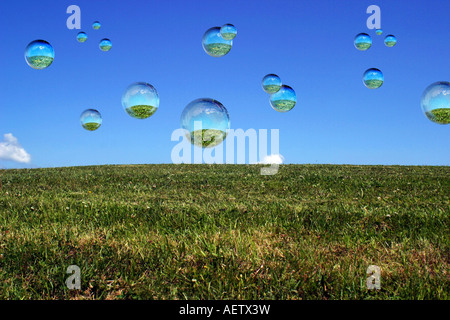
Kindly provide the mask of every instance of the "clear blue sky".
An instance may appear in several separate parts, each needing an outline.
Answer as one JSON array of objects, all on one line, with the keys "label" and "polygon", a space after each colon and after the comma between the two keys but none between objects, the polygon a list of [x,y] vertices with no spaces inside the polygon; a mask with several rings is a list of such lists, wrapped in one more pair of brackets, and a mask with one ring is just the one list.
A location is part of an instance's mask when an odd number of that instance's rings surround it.
[{"label": "clear blue sky", "polygon": [[[0,159],[0,166],[8,168],[68,166],[110,164],[171,163],[171,150],[177,143],[170,140],[172,131],[180,127],[180,115],[185,106],[194,99],[206,97],[218,100],[228,109],[232,129],[280,129],[280,152],[288,163],[450,165],[450,126],[433,124],[422,114],[420,98],[424,89],[435,81],[450,81],[449,0],[414,1],[316,0],[235,0],[221,1],[199,0],[135,0],[123,1],[115,0],[27,1],[0,1],[0,24],[4,32],[0,63],[1,67],[0,141],[5,133],[12,133],[33,159],[28,165]],[[127,86],[138,81],[148,82],[158,90],[161,105],[153,116],[145,120],[132,119],[121,107],[121,96]],[[297,92],[298,103],[289,113],[278,113],[270,107],[268,95],[262,90],[261,80],[268,73],[275,73]],[[203,51],[201,40],[206,29],[232,22],[237,28],[238,32],[229,55],[219,58],[212,58]],[[55,51],[55,61],[46,70],[35,70],[26,65],[23,52],[28,43],[37,39],[43,39],[51,43]],[[89,36],[86,43],[77,43],[76,36],[80,30],[68,30],[66,8],[72,4],[80,6],[82,29]],[[81,128],[79,117],[82,111],[91,108],[100,110],[104,124],[94,133]],[[386,78],[383,86],[375,91],[363,86],[362,77],[365,70],[372,67],[380,69]],[[382,36],[366,28],[366,8],[372,4],[380,5]],[[369,33],[374,41],[372,47],[364,53],[353,47],[353,37],[360,32]],[[103,53],[97,46],[102,37],[112,39],[112,50]],[[396,47],[387,48],[382,41],[387,34],[394,34],[398,40]],[[102,25],[101,30],[93,30],[91,24],[98,19]]]}]

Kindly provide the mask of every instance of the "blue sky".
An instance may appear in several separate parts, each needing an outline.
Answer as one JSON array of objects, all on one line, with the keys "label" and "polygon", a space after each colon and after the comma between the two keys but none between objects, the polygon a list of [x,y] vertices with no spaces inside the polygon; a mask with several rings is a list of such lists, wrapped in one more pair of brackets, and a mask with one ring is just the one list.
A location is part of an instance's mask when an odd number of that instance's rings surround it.
[{"label": "blue sky", "polygon": [[[245,0],[212,1],[201,0],[177,1],[120,0],[22,1],[0,1],[0,21],[6,42],[1,54],[0,148],[6,144],[2,135],[11,133],[31,157],[31,163],[21,163],[0,158],[0,167],[7,168],[116,164],[171,163],[171,150],[177,143],[170,140],[172,131],[180,127],[180,115],[186,105],[197,98],[212,98],[221,102],[229,112],[232,129],[280,129],[280,152],[288,163],[450,165],[450,126],[433,124],[422,114],[420,98],[424,89],[433,82],[450,80],[449,0],[420,1],[310,0],[267,1]],[[157,113],[145,120],[134,119],[127,115],[121,105],[122,92],[132,83],[141,81],[151,83],[158,92],[161,101]],[[297,105],[288,113],[278,113],[270,107],[269,96],[261,87],[262,77],[273,72],[297,92]],[[211,57],[203,51],[201,40],[206,29],[227,23],[233,23],[238,30],[231,52],[222,58]],[[55,61],[46,70],[35,70],[26,65],[24,51],[29,42],[42,38],[51,43],[55,51]],[[80,30],[66,28],[67,7],[73,3],[81,8],[81,30],[88,34],[86,43],[80,43],[75,39]],[[91,108],[99,110],[103,117],[102,127],[93,133],[81,128],[79,118],[82,111]],[[370,90],[361,82],[364,71],[372,67],[380,69],[386,80],[380,89]],[[373,3],[381,7],[381,36],[366,28],[367,7]],[[364,53],[353,47],[353,39],[360,31],[372,35],[373,46]],[[97,46],[103,37],[112,40],[112,50],[103,53]],[[398,41],[395,47],[387,48],[382,39],[389,34],[395,35]],[[94,20],[101,21],[101,30],[92,30]],[[15,142],[9,135],[6,141]]]}]

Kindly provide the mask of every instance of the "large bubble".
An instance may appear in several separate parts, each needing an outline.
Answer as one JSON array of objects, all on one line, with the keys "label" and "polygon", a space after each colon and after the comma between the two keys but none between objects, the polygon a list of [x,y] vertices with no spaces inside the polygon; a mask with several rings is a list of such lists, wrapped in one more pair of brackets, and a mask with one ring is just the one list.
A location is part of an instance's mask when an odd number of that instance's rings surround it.
[{"label": "large bubble", "polygon": [[384,77],[382,72],[378,69],[374,68],[369,68],[371,69],[366,70],[363,75],[363,82],[366,87],[370,89],[376,89],[380,87],[383,83],[384,81]]},{"label": "large bubble", "polygon": [[237,30],[235,26],[231,24],[226,24],[221,27],[220,32],[221,36],[226,40],[232,40],[236,37],[237,33]]},{"label": "large bubble", "polygon": [[111,41],[109,39],[105,38],[101,40],[99,44],[99,48],[103,51],[109,51],[111,49],[112,45]]},{"label": "large bubble", "polygon": [[359,33],[361,34],[356,35],[354,41],[354,45],[358,50],[363,51],[367,50],[371,47],[372,43],[372,39],[371,38],[368,34],[364,33]]},{"label": "large bubble", "polygon": [[214,147],[223,142],[227,135],[227,130],[230,129],[230,121],[228,111],[219,101],[208,98],[201,98],[193,101],[186,106],[181,115],[181,127],[187,131],[186,135],[190,139],[191,143],[200,147]]},{"label": "large bubble", "polygon": [[392,46],[396,45],[397,41],[396,37],[393,35],[387,35],[384,40],[385,45],[389,47],[394,47]]},{"label": "large bubble", "polygon": [[280,89],[277,92],[270,95],[270,103],[273,109],[274,109],[279,112],[285,112],[289,111],[296,105],[297,99],[295,91],[289,86],[285,85],[282,85]]},{"label": "large bubble", "polygon": [[145,119],[151,116],[155,113],[159,106],[159,96],[155,88],[151,85],[147,83],[143,82],[136,82],[127,87],[125,91],[122,96],[122,105],[125,111],[131,116],[138,119]]},{"label": "large bubble", "polygon": [[428,86],[424,91],[422,95],[421,102],[421,106],[422,110],[428,119],[438,124],[450,124],[450,83],[442,81],[440,82],[436,82]]},{"label": "large bubble", "polygon": [[232,40],[227,40],[222,37],[220,33],[220,27],[214,27],[207,30],[204,35],[202,39],[202,45],[206,53],[214,57],[221,57],[229,53],[232,47]]},{"label": "large bubble", "polygon": [[87,39],[87,34],[84,32],[80,32],[77,34],[77,38],[78,42],[82,43],[86,41]]},{"label": "large bubble", "polygon": [[88,109],[84,111],[83,112],[80,117],[80,121],[83,128],[89,131],[94,131],[98,129],[101,125],[102,123],[102,119],[101,115],[97,110],[93,109]]},{"label": "large bubble", "polygon": [[41,40],[35,40],[28,45],[25,50],[25,58],[28,65],[33,68],[39,70],[44,69],[51,65],[54,59],[55,54],[52,46],[47,41]]},{"label": "large bubble", "polygon": [[271,94],[275,93],[281,89],[282,83],[280,77],[275,74],[269,74],[263,77],[262,84],[263,90],[267,93]]}]

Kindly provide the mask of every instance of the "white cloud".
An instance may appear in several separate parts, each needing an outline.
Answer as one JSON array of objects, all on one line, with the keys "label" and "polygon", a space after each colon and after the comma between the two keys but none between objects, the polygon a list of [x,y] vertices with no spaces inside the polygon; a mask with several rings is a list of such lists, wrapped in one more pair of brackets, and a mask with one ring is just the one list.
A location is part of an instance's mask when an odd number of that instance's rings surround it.
[{"label": "white cloud", "polygon": [[273,154],[271,155],[265,156],[261,162],[260,160],[260,164],[282,164],[284,160],[284,157],[280,154]]},{"label": "white cloud", "polygon": [[0,142],[0,160],[8,160],[23,163],[31,163],[31,157],[19,143],[17,138],[12,135],[12,133],[4,134],[4,140]]}]

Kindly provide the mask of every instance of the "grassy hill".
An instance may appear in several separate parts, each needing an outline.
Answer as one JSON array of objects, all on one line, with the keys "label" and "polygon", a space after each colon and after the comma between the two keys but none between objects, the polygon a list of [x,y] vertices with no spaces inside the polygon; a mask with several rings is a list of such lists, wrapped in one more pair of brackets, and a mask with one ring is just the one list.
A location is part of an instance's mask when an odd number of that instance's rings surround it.
[{"label": "grassy hill", "polygon": [[[449,236],[450,214],[450,167],[297,165],[281,165],[279,173],[272,176],[260,176],[261,165],[129,165],[10,170],[0,170],[0,299],[298,299],[449,299],[450,279],[450,241]],[[369,291],[366,287],[366,270],[370,264],[381,267],[381,290]],[[74,264],[81,268],[81,290],[70,290],[65,286],[67,266]]]}]

